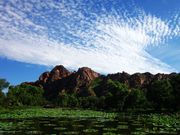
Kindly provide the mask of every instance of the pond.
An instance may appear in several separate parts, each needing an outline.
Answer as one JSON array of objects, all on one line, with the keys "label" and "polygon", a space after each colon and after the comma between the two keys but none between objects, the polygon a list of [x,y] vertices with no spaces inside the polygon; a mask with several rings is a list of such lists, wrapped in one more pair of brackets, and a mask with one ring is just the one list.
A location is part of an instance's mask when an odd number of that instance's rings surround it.
[{"label": "pond", "polygon": [[179,135],[180,133],[180,127],[176,127],[161,125],[154,125],[151,121],[147,121],[145,122],[137,115],[124,115],[126,114],[113,118],[99,117],[47,117],[25,118],[14,118],[16,119],[10,118],[0,119],[0,134],[4,135],[15,134],[19,135],[32,134],[41,134],[45,135],[46,134],[68,135],[117,135],[115,134],[124,135],[171,135],[171,134],[175,135]]}]

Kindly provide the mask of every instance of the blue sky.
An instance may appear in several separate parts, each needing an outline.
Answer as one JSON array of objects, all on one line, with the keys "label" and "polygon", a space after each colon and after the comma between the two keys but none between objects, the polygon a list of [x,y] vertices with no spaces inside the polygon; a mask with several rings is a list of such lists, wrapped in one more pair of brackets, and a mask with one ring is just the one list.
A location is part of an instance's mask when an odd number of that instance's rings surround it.
[{"label": "blue sky", "polygon": [[80,67],[87,66],[98,72],[106,74],[125,71],[129,73],[142,72],[160,73],[180,72],[180,17],[180,0],[115,0],[67,0],[53,0],[49,0],[45,1],[41,0],[0,0],[0,77],[5,78],[12,84],[17,84],[26,81],[32,81],[37,79],[42,72],[49,70],[54,66],[60,64],[72,70],[76,70]]}]

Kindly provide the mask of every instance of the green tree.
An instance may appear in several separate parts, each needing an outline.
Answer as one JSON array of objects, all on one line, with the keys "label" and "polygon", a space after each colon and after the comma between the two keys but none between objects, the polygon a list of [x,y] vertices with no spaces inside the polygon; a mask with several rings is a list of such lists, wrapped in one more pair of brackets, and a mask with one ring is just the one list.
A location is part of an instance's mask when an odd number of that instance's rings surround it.
[{"label": "green tree", "polygon": [[65,93],[59,93],[58,98],[57,96],[57,101],[56,101],[58,105],[59,106],[63,107],[67,107],[68,105],[68,95]]},{"label": "green tree", "polygon": [[26,105],[42,105],[44,103],[45,99],[43,97],[43,93],[44,91],[40,88],[38,87],[25,84],[21,84],[23,85],[13,86],[12,85],[9,89],[8,93],[7,94],[7,100],[10,106],[11,105],[15,105],[19,106]]},{"label": "green tree", "polygon": [[125,106],[127,108],[133,108],[131,109],[140,108],[145,108],[147,104],[147,101],[144,91],[139,89],[131,89],[131,90],[126,101]]},{"label": "green tree", "polygon": [[75,94],[72,94],[68,95],[68,107],[78,107],[79,106],[79,102],[77,96]]},{"label": "green tree", "polygon": [[114,97],[112,93],[110,92],[108,92],[105,96],[105,108],[108,109],[112,109],[117,107],[116,100],[115,102]]},{"label": "green tree", "polygon": [[99,99],[97,107],[100,109],[105,109],[106,106],[105,101],[105,96],[101,96],[100,98],[99,96]]},{"label": "green tree", "polygon": [[171,78],[171,83],[173,87],[175,99],[175,103],[173,107],[174,107],[175,110],[180,110],[180,74],[177,74]]},{"label": "green tree", "polygon": [[107,84],[107,88],[109,92],[108,93],[106,96],[106,102],[109,108],[110,107],[115,108],[121,111],[124,109],[124,105],[130,91],[129,90],[127,86],[127,85],[121,83],[117,81],[114,81],[110,79],[108,79]]},{"label": "green tree", "polygon": [[156,81],[153,83],[152,84],[151,88],[148,92],[147,95],[148,93],[148,98],[151,102],[152,104],[155,108],[155,109],[159,110],[163,108],[172,108],[172,106],[174,103],[173,87],[172,86],[170,82],[168,81],[170,80],[162,80],[160,81]]},{"label": "green tree", "polygon": [[85,108],[97,109],[97,108],[99,105],[99,98],[95,96],[90,96],[86,97],[80,97],[79,100],[80,107]]},{"label": "green tree", "polygon": [[2,90],[6,88],[8,88],[9,84],[9,82],[8,82],[4,79],[0,79],[0,90]]},{"label": "green tree", "polygon": [[0,79],[0,105],[3,105],[4,103],[5,96],[3,92],[1,91],[4,89],[8,88],[9,86],[9,82],[8,82],[4,79]]},{"label": "green tree", "polygon": [[4,93],[1,91],[0,92],[0,106],[3,105],[5,97]]},{"label": "green tree", "polygon": [[88,108],[89,104],[89,100],[88,102],[87,97],[79,97],[79,106],[83,108]]}]

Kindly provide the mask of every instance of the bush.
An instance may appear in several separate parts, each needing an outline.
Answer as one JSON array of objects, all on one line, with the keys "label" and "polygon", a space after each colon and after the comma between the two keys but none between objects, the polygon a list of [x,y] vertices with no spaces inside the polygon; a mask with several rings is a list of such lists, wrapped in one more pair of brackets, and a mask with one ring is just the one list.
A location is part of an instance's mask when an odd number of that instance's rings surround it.
[{"label": "bush", "polygon": [[4,105],[5,96],[3,92],[2,91],[3,89],[8,88],[9,84],[9,82],[8,82],[4,79],[0,79],[0,106]]},{"label": "bush", "polygon": [[0,105],[1,107],[4,103],[5,96],[3,92],[1,90],[0,93]]},{"label": "bush", "polygon": [[107,82],[107,86],[106,86],[108,90],[109,91],[105,97],[106,97],[106,102],[107,108],[113,108],[117,109],[121,111],[123,110],[126,99],[128,97],[129,91],[128,87],[124,84],[121,83],[117,81],[112,81],[110,78]]},{"label": "bush", "polygon": [[19,85],[14,87],[12,86],[10,87],[8,92],[7,94],[7,98],[8,104],[13,106],[13,105],[17,106],[28,105],[42,105],[45,101],[45,99],[43,97],[43,92],[44,92],[41,88],[29,85],[23,84],[24,85]]},{"label": "bush", "polygon": [[144,91],[139,89],[131,89],[131,90],[126,101],[125,106],[127,108],[135,109],[138,108],[146,108],[147,102],[147,101]]},{"label": "bush", "polygon": [[147,92],[149,101],[151,101],[152,104],[156,110],[160,110],[164,108],[172,108],[172,104],[173,105],[175,101],[174,102],[173,88],[170,82],[168,81],[170,80],[160,80],[162,81],[157,81],[153,83],[152,84],[151,89]]},{"label": "bush", "polygon": [[173,93],[175,96],[175,101],[176,101],[173,107],[175,110],[180,110],[180,74],[175,75],[173,78],[172,76],[171,83],[173,87],[173,91],[174,89]]}]

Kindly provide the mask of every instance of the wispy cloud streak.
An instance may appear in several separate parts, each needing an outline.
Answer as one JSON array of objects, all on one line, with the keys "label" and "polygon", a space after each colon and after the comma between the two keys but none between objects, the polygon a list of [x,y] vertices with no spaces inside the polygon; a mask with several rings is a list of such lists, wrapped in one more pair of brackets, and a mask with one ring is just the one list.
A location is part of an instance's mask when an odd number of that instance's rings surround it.
[{"label": "wispy cloud streak", "polygon": [[100,1],[97,2],[93,1],[87,3],[79,0],[77,1],[65,1],[59,2],[26,0],[22,3],[20,0],[14,1],[4,1],[6,0],[0,2],[0,25],[0,54],[2,57],[6,57],[13,60],[30,63],[50,66],[60,64],[62,64],[69,68],[74,69],[83,66],[88,66],[102,73],[111,73],[121,71],[125,71],[130,73],[139,72],[144,72],[148,71],[153,73],[162,72],[170,72],[175,70],[171,67],[150,55],[146,50],[148,46],[159,45],[174,37],[180,37],[180,25],[179,13],[177,12],[171,20],[163,20],[153,15],[145,13],[143,10],[138,8],[135,4],[129,6],[134,6],[134,10],[131,12],[126,11],[126,5],[116,8],[117,2],[112,1],[110,6],[106,7],[107,3]]}]

